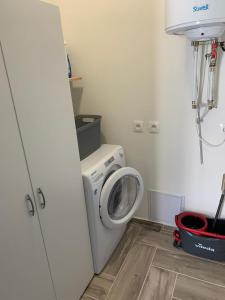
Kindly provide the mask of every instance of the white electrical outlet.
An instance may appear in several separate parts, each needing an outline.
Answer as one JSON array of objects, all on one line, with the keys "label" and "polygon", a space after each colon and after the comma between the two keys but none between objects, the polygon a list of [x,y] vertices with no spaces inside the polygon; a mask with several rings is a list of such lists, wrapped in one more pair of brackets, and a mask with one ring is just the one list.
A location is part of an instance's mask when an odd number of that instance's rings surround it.
[{"label": "white electrical outlet", "polygon": [[222,124],[221,122],[220,127],[223,133],[225,133],[225,124],[223,122]]},{"label": "white electrical outlet", "polygon": [[144,121],[140,120],[134,120],[133,123],[133,131],[137,133],[141,133],[144,132]]},{"label": "white electrical outlet", "polygon": [[148,132],[154,134],[158,134],[160,131],[160,126],[159,121],[149,121],[148,124]]}]

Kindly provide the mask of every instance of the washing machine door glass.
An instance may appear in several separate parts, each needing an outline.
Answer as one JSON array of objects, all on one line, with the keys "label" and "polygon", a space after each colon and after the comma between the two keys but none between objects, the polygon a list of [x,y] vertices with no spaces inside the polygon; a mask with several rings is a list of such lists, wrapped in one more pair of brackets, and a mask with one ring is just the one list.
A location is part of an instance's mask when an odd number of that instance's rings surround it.
[{"label": "washing machine door glass", "polygon": [[132,175],[125,175],[117,181],[113,187],[109,196],[108,205],[108,212],[111,219],[115,220],[119,220],[124,217],[129,213],[133,206],[137,198],[138,191],[139,187],[139,182],[137,178]]},{"label": "washing machine door glass", "polygon": [[130,220],[138,208],[142,200],[143,194],[143,182],[140,174],[135,169],[126,167],[118,170],[113,173],[104,184],[101,194],[100,205],[100,215],[103,223],[106,227],[110,228],[114,228],[126,223]]}]

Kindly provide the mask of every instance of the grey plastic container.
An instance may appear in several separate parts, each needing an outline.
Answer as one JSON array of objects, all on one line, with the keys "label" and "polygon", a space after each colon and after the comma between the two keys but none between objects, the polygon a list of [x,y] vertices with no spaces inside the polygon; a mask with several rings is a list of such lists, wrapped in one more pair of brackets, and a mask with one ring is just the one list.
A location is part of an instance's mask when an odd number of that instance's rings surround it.
[{"label": "grey plastic container", "polygon": [[98,115],[77,115],[79,116],[75,116],[75,120],[77,133],[78,142],[80,157],[81,161],[87,157],[95,151],[101,146],[101,119],[102,117]]},{"label": "grey plastic container", "polygon": [[[216,238],[216,233],[215,237],[207,237],[193,234],[183,229],[179,229],[180,235],[180,243],[174,242],[174,246],[178,248],[180,247],[189,254],[198,256],[204,258],[217,261],[225,261],[225,239]],[[221,236],[225,237],[225,219],[218,219],[215,230],[217,234],[221,235]],[[214,219],[208,218],[208,230],[210,233],[213,223]]]}]

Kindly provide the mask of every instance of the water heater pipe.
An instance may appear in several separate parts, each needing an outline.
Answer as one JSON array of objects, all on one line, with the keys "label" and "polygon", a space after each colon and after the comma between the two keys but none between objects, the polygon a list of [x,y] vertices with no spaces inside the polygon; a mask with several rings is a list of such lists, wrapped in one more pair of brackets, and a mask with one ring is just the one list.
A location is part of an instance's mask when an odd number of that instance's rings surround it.
[{"label": "water heater pipe", "polygon": [[211,48],[210,61],[208,79],[208,106],[209,110],[210,110],[216,107],[215,92],[215,85],[216,69],[217,57],[218,41],[213,41],[211,44]]},{"label": "water heater pipe", "polygon": [[193,85],[193,95],[192,104],[192,108],[195,109],[197,108],[198,96],[199,92],[198,87],[198,53],[199,47],[198,43],[196,43],[192,46],[194,46],[194,68]]}]

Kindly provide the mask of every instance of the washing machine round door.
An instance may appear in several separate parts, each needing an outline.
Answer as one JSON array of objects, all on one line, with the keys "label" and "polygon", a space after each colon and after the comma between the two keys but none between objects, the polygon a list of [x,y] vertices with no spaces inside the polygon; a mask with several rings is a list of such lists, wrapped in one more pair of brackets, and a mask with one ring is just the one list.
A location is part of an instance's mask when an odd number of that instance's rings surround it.
[{"label": "washing machine round door", "polygon": [[142,178],[138,171],[132,168],[128,167],[124,167],[116,171],[108,178],[103,187],[101,192],[100,203],[100,214],[103,224],[107,227],[112,229],[120,226],[127,223],[132,217],[135,213],[139,206],[142,200],[144,187]]}]

